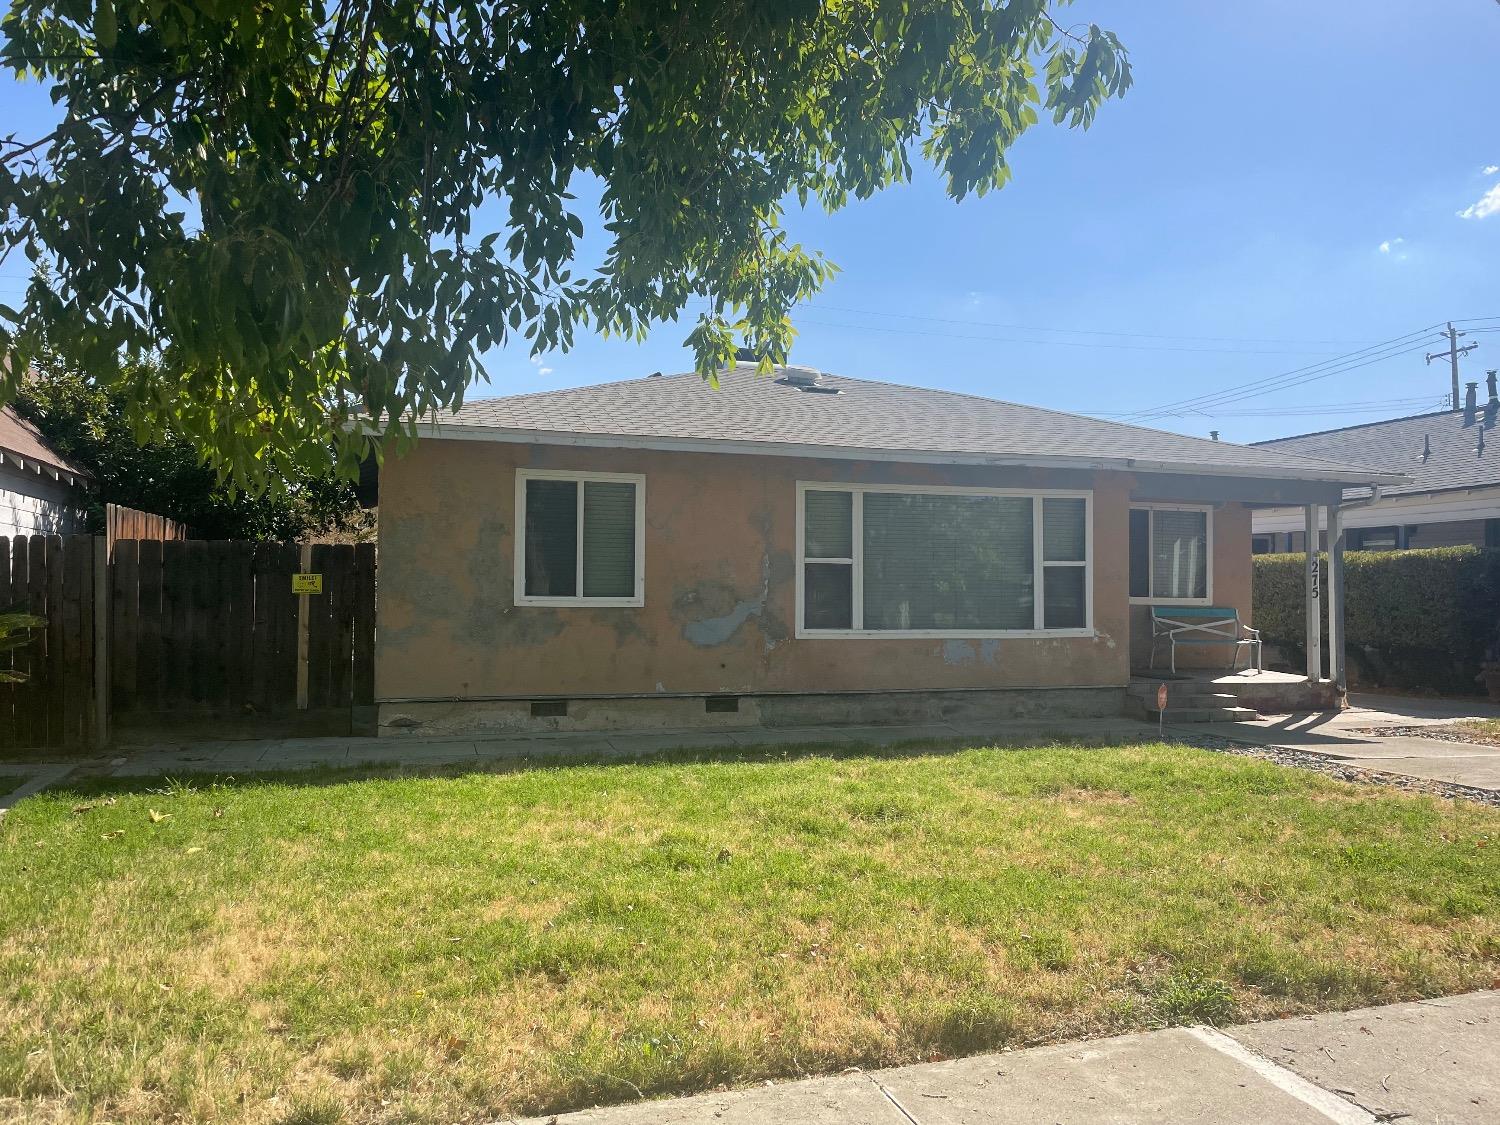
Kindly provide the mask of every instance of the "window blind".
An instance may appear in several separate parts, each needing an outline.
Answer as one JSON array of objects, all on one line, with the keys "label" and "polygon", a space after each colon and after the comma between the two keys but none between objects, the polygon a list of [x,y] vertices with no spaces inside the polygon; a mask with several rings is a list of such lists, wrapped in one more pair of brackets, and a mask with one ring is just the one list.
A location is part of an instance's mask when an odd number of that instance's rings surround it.
[{"label": "window blind", "polygon": [[1084,499],[1048,497],[1043,501],[1043,557],[1046,562],[1063,561],[1084,562],[1086,546],[1086,505]]},{"label": "window blind", "polygon": [[804,557],[808,559],[848,559],[853,557],[852,522],[853,493],[845,491],[809,491],[804,494]]},{"label": "window blind", "polygon": [[1151,511],[1152,523],[1152,588],[1150,596],[1160,598],[1207,598],[1207,513],[1199,511],[1156,509]]},{"label": "window blind", "polygon": [[1032,498],[878,493],[863,494],[863,627],[872,630],[1029,629],[1034,625]]},{"label": "window blind", "polygon": [[635,592],[636,526],[636,486],[632,483],[585,481],[583,485],[584,497],[583,546],[583,593],[585,597],[632,597]]}]

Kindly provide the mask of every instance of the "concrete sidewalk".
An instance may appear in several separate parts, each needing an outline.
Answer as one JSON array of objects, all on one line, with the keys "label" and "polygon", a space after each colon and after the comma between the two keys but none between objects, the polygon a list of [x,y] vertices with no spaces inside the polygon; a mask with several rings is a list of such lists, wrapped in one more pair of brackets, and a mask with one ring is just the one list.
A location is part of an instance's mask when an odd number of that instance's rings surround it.
[{"label": "concrete sidewalk", "polygon": [[90,763],[89,774],[117,777],[206,773],[242,773],[335,768],[392,763],[416,766],[559,759],[574,757],[630,759],[664,751],[701,749],[731,751],[737,748],[819,745],[891,745],[906,742],[972,739],[1006,744],[1067,739],[1102,741],[1118,738],[1141,740],[1155,737],[1155,725],[1123,718],[1031,722],[1010,721],[892,725],[598,732],[498,735],[487,737],[345,737],[280,739],[249,741],[205,741],[158,746]]},{"label": "concrete sidewalk", "polygon": [[[1459,742],[1415,733],[1427,728],[1437,728],[1460,720],[1500,718],[1500,706],[1474,701],[1458,701],[1355,694],[1345,711],[1266,716],[1249,722],[1197,724],[1177,727],[1179,733],[1199,732],[1258,745],[1304,751],[1364,769],[1500,792],[1500,746]],[[1383,734],[1384,729],[1400,730],[1401,734]]]},{"label": "concrete sidewalk", "polygon": [[913,1066],[794,1082],[533,1119],[531,1125],[554,1121],[561,1125],[998,1125],[1144,1125],[1157,1122],[1198,1122],[1216,1125],[1365,1125],[1398,1120],[1406,1125],[1500,1122],[1500,992],[1485,993],[1231,1028],[1181,1028]]}]

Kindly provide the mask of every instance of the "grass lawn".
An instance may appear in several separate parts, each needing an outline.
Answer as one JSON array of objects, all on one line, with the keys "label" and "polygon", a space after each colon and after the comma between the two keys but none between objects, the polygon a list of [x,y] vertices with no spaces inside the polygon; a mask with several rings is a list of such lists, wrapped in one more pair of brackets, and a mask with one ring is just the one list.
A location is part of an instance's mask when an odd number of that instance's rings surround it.
[{"label": "grass lawn", "polygon": [[0,828],[0,1117],[300,1121],[469,1120],[953,1054],[1172,1023],[1251,1018],[1496,986],[1500,972],[1500,810],[1376,788],[1190,748],[1158,745],[1024,750],[927,748],[565,766],[463,776],[321,775],[48,792],[16,806]]}]

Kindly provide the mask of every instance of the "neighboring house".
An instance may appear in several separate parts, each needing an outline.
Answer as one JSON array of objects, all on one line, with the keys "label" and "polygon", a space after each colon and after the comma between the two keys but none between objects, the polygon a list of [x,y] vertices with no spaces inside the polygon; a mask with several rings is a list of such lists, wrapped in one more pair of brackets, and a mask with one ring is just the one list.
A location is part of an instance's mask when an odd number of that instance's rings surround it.
[{"label": "neighboring house", "polygon": [[68,534],[86,531],[85,497],[91,478],[89,474],[52,449],[34,425],[7,406],[0,410],[0,536],[44,534]]},{"label": "neighboring house", "polygon": [[[414,450],[383,465],[377,692],[383,730],[868,721],[942,715],[1119,714],[1132,668],[1146,666],[1151,604],[1231,606],[1250,621],[1250,503],[1338,504],[1344,487],[1402,480],[1401,476],[954,393],[785,368],[773,379],[744,364],[723,374],[717,391],[690,373],[478,402],[424,428]],[[1223,667],[1230,656],[1223,648],[1198,655]]]},{"label": "neighboring house", "polygon": [[[1383,488],[1378,502],[1347,511],[1345,518],[1347,549],[1390,550],[1465,545],[1500,547],[1500,432],[1495,429],[1500,412],[1495,376],[1490,374],[1488,402],[1478,405],[1472,383],[1465,408],[1359,425],[1259,443],[1255,447],[1275,452],[1375,466],[1407,474],[1408,482]],[[1254,553],[1303,551],[1306,537],[1302,510],[1290,507],[1256,509],[1252,515]],[[1369,488],[1346,490],[1346,500],[1368,499]],[[1326,524],[1320,524],[1320,545],[1326,549]]]}]

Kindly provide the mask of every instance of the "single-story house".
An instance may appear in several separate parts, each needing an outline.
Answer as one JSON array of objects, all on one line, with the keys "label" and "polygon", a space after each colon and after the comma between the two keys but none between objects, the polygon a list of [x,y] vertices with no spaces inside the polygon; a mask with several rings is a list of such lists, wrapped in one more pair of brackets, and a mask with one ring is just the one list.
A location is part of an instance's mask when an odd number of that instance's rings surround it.
[{"label": "single-story house", "polygon": [[[1120,714],[1132,668],[1146,666],[1152,605],[1232,607],[1249,624],[1251,503],[1339,508],[1345,488],[1399,482],[1402,476],[1300,455],[1217,442],[957,393],[783,368],[772,377],[740,364],[710,386],[692,373],[474,402],[423,428],[412,451],[383,465],[376,691],[382,732],[858,721],[981,712],[988,716]],[[1341,629],[1341,566],[1335,565],[1328,599],[1309,576],[1312,631]],[[1224,666],[1230,654],[1204,648],[1197,657]]]},{"label": "single-story house", "polygon": [[[1383,466],[1406,474],[1408,481],[1382,488],[1379,498],[1346,514],[1348,549],[1389,550],[1466,545],[1500,548],[1500,433],[1496,429],[1500,403],[1495,374],[1490,373],[1487,403],[1476,402],[1476,384],[1470,384],[1464,409],[1429,413],[1256,443],[1256,448],[1349,463]],[[1291,507],[1257,508],[1252,519],[1252,548],[1256,553],[1301,552],[1306,541],[1301,510]],[[1345,490],[1346,501],[1368,500],[1370,490],[1363,486]],[[1326,548],[1326,534],[1320,537],[1320,545]]]},{"label": "single-story house", "polygon": [[86,496],[91,476],[52,448],[33,424],[8,407],[0,408],[0,537],[81,533],[87,527]]}]

